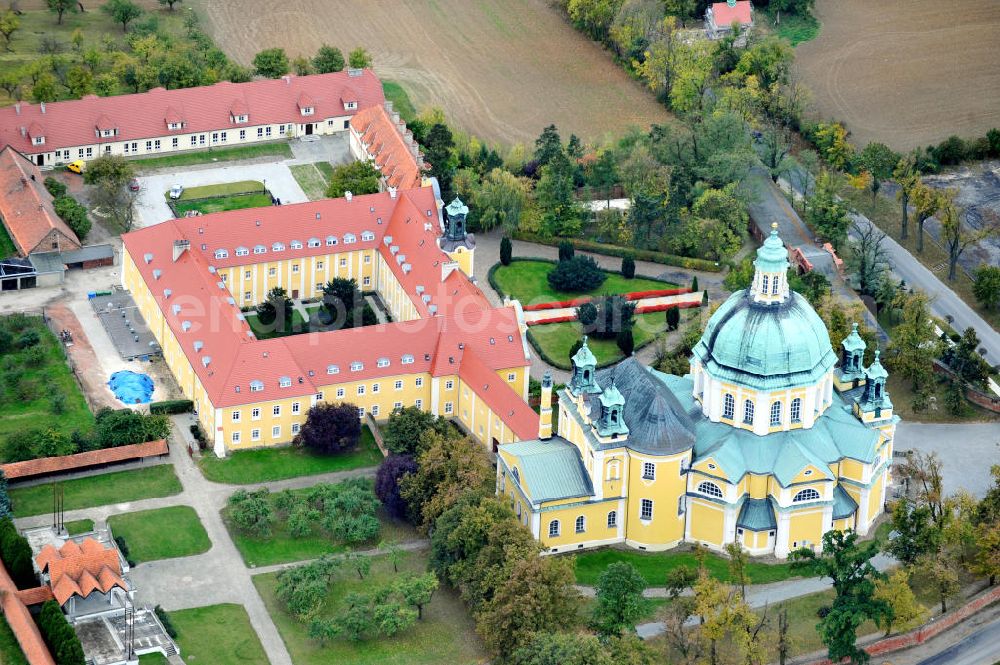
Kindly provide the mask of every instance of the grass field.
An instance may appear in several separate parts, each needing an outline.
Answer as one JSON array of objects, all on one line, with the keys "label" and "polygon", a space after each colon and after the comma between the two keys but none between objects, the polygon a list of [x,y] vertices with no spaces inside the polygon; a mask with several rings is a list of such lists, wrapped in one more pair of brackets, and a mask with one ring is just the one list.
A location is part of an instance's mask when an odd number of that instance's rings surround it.
[{"label": "grass field", "polygon": [[417,116],[417,111],[402,85],[394,81],[383,79],[383,89],[386,100],[393,102],[393,109],[400,114],[401,119],[408,123]]},{"label": "grass field", "polygon": [[266,207],[272,205],[271,197],[265,193],[255,193],[227,196],[209,199],[199,199],[175,202],[173,206],[175,214],[179,217],[191,210],[196,210],[204,214],[251,208]]},{"label": "grass field", "polygon": [[306,164],[292,165],[289,168],[293,176],[306,195],[311,201],[320,199],[325,197],[328,180],[320,170],[320,163],[315,163],[311,164]]},{"label": "grass field", "polygon": [[189,506],[174,506],[166,508],[126,513],[109,517],[108,524],[116,536],[123,536],[128,544],[131,557],[136,563],[195,555],[208,551],[211,547],[211,542],[194,509]]},{"label": "grass field", "polygon": [[[52,427],[68,434],[76,430],[87,432],[94,427],[94,418],[88,407],[75,377],[67,364],[59,341],[39,317],[29,317],[25,331],[30,330],[37,332],[40,340],[35,348],[39,348],[41,355],[36,358],[33,349],[5,354],[3,365],[4,380],[0,385],[0,441],[10,433],[34,426]],[[54,414],[51,400],[54,393],[64,396],[62,413]],[[16,340],[21,333],[12,331]],[[31,392],[22,392],[26,386]]]},{"label": "grass field", "polygon": [[572,132],[587,140],[602,140],[607,134],[620,135],[631,126],[648,127],[649,123],[667,121],[671,116],[639,82],[630,78],[600,46],[573,30],[562,10],[545,0],[419,0],[407,3],[353,2],[331,12],[325,0],[306,0],[290,5],[257,0],[217,0],[203,4],[209,29],[220,48],[242,64],[249,64],[258,51],[272,46],[283,46],[290,56],[313,55],[322,43],[336,44],[346,51],[362,44],[372,55],[376,74],[404,87],[416,108],[441,107],[455,127],[494,143],[531,143],[548,124],[555,123],[566,139]]},{"label": "grass field", "polygon": [[12,257],[18,254],[16,247],[5,225],[0,224],[0,258],[5,258]]},{"label": "grass field", "polygon": [[184,662],[188,665],[270,665],[258,637],[243,606],[234,604],[220,604],[203,607],[170,612],[169,616],[178,632],[177,640]]},{"label": "grass field", "polygon": [[211,148],[207,150],[185,152],[157,157],[134,159],[135,166],[140,172],[164,168],[170,168],[216,162],[231,161],[264,157],[278,157],[289,160],[292,156],[291,150],[287,142],[280,142],[222,148]]},{"label": "grass field", "polygon": [[[241,194],[260,193],[266,191],[262,181],[254,181],[250,180],[193,187],[184,189],[178,201],[180,202],[207,198]],[[165,199],[169,200],[169,192],[164,192]]]},{"label": "grass field", "polygon": [[357,450],[335,455],[316,455],[302,448],[290,446],[231,452],[223,460],[211,455],[204,455],[198,463],[204,476],[210,481],[229,484],[250,484],[274,481],[295,477],[314,475],[379,465],[383,458],[367,425],[363,430]]},{"label": "grass field", "polygon": [[[171,464],[162,464],[140,469],[117,472],[67,480],[61,483],[64,491],[64,509],[72,510],[178,494],[182,488]],[[52,482],[22,488],[12,487],[9,492],[14,508],[14,517],[24,517],[48,513],[52,507]]]},{"label": "grass field", "polygon": [[[988,129],[1000,126],[1000,49],[986,47],[995,43],[1000,23],[1000,2],[984,3],[979,0],[953,0],[943,3],[938,0],[818,0],[814,11],[823,28],[818,37],[796,48],[795,79],[812,90],[813,117],[844,120],[854,143],[862,147],[870,141],[881,141],[900,151],[935,143],[953,134],[969,138],[984,135]],[[887,29],[886,17],[891,17],[891,29]]]},{"label": "grass field", "polygon": [[70,536],[76,535],[93,531],[94,527],[94,520],[90,519],[83,519],[64,523],[64,526]]},{"label": "grass field", "polygon": [[[554,365],[567,369],[571,368],[569,353],[576,341],[580,340],[583,334],[582,326],[576,321],[531,326],[528,330],[528,335],[544,350]],[[633,330],[633,339],[637,348],[649,342],[666,329],[665,315],[662,311],[636,315]],[[590,336],[588,340],[588,346],[594,354],[600,366],[606,365],[620,360],[623,356],[614,339],[600,339]]]},{"label": "grass field", "polygon": [[[638,551],[613,548],[605,548],[575,555],[577,583],[591,586],[595,585],[602,572],[612,563],[622,561],[633,564],[643,576],[650,587],[664,587],[668,572],[680,566],[686,566],[696,571],[698,567],[698,560],[693,551],[671,551],[656,553],[646,553]],[[747,574],[752,584],[759,584],[780,581],[799,576],[792,572],[789,563],[767,564],[751,560],[747,567]],[[732,581],[728,566],[728,559],[712,553],[706,553],[704,560],[706,568],[710,574],[723,581]]]},{"label": "grass field", "polygon": [[140,655],[139,660],[140,665],[169,665],[168,659],[158,652],[148,654]]},{"label": "grass field", "polygon": [[0,662],[3,665],[28,665],[28,662],[12,630],[4,617],[0,615]]},{"label": "grass field", "polygon": [[765,11],[761,13],[766,17],[770,28],[779,36],[789,41],[793,47],[816,38],[820,31],[820,22],[812,15],[801,16],[785,13],[781,14],[779,22],[775,23],[775,18],[773,14]]},{"label": "grass field", "polygon": [[258,339],[266,339],[287,336],[309,332],[309,328],[300,313],[297,309],[292,311],[292,318],[290,323],[286,329],[279,330],[277,321],[269,325],[261,322],[255,313],[247,313],[245,316],[248,324]]},{"label": "grass field", "polygon": [[607,278],[598,288],[584,292],[564,292],[553,289],[547,279],[547,275],[556,266],[552,262],[524,260],[512,262],[509,266],[499,266],[494,273],[494,278],[504,293],[526,305],[567,300],[580,297],[674,288],[676,284],[639,277],[628,279],[616,273],[607,273]]},{"label": "grass field", "polygon": [[[296,665],[326,665],[330,663],[348,663],[355,665],[436,665],[443,663],[462,665],[486,662],[486,656],[476,636],[475,628],[468,611],[454,592],[443,587],[436,591],[430,604],[425,606],[423,619],[406,631],[393,637],[354,642],[344,639],[334,639],[323,645],[308,638],[307,626],[290,616],[276,596],[277,574],[256,575],[253,580]],[[322,616],[332,616],[343,607],[344,597],[351,592],[370,592],[374,587],[390,583],[397,577],[389,561],[381,557],[373,560],[371,573],[362,582],[353,571],[338,572],[320,612]],[[400,572],[425,573],[428,563],[425,553],[407,553],[400,563]]]}]

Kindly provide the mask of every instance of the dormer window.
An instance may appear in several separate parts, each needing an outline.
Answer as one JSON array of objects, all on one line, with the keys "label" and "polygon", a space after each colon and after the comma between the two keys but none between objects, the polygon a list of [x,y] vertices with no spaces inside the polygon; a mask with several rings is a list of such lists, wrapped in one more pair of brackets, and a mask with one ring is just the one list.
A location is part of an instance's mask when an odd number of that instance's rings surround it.
[{"label": "dormer window", "polygon": [[303,245],[302,245],[301,241],[293,240],[291,243],[291,249],[302,249]]},{"label": "dormer window", "polygon": [[368,231],[364,231],[361,235],[362,241],[370,241],[374,240],[375,237],[373,232]]},{"label": "dormer window", "polygon": [[235,251],[236,256],[245,256],[249,254],[249,250],[245,247],[238,247]]},{"label": "dormer window", "polygon": [[44,144],[45,140],[45,136],[34,136],[36,137],[32,137],[32,141],[33,145],[40,145]]},{"label": "dormer window", "polygon": [[233,123],[238,124],[242,124],[248,122],[248,115],[244,114],[232,114],[231,117]]},{"label": "dormer window", "polygon": [[317,248],[321,246],[321,241],[317,238],[310,238],[308,241],[308,247],[311,248]]},{"label": "dormer window", "polygon": [[362,370],[364,366],[362,362],[358,361],[353,361],[355,362],[352,362],[350,367],[352,372],[353,371],[360,371]]},{"label": "dormer window", "polygon": [[314,107],[311,106],[301,107],[301,114],[304,116],[308,116],[313,115],[314,111]]},{"label": "dormer window", "polygon": [[265,246],[261,245],[256,245],[253,250],[254,254],[263,254],[267,251]]},{"label": "dormer window", "polygon": [[273,252],[277,252],[284,251],[285,247],[286,246],[282,243],[280,242],[276,242],[272,244],[272,250]]},{"label": "dormer window", "polygon": [[228,251],[224,249],[219,249],[214,252],[214,257],[217,259],[223,259],[228,257]]},{"label": "dormer window", "polygon": [[291,378],[286,376],[284,376],[279,379],[279,386],[283,388],[290,387],[292,383]]},{"label": "dormer window", "polygon": [[263,391],[264,387],[263,382],[258,380],[250,381],[250,388],[251,392],[258,392]]},{"label": "dormer window", "polygon": [[404,354],[401,360],[402,364],[410,364],[414,363],[414,356],[411,354]]},{"label": "dormer window", "polygon": [[328,236],[326,239],[326,245],[329,246],[333,246],[337,245],[338,241],[336,237],[334,236]]},{"label": "dormer window", "polygon": [[356,235],[349,233],[344,235],[343,240],[344,244],[352,244],[356,242]]}]

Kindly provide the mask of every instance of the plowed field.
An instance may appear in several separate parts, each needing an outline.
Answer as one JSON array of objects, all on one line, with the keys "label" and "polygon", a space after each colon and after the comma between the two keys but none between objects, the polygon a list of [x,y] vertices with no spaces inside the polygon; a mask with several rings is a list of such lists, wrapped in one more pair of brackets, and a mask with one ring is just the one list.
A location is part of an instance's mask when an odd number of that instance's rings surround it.
[{"label": "plowed field", "polygon": [[258,50],[273,46],[283,46],[290,56],[312,55],[323,42],[340,47],[346,53],[359,44],[373,53],[375,71],[382,77],[402,83],[417,107],[440,106],[459,127],[488,140],[506,143],[532,141],[548,123],[556,123],[565,138],[571,131],[589,140],[623,132],[630,124],[646,127],[652,122],[664,122],[669,115],[650,93],[626,75],[600,47],[578,34],[546,0],[289,0],[202,0],[199,5],[208,19],[208,27],[219,46],[238,61],[248,64]]},{"label": "plowed field", "polygon": [[818,0],[816,8],[822,27],[819,37],[796,48],[796,68],[800,80],[813,90],[814,108],[821,117],[844,120],[858,146],[877,139],[899,150],[935,143],[954,133],[964,137],[982,136],[990,127],[1000,127],[1000,1],[984,0]]}]

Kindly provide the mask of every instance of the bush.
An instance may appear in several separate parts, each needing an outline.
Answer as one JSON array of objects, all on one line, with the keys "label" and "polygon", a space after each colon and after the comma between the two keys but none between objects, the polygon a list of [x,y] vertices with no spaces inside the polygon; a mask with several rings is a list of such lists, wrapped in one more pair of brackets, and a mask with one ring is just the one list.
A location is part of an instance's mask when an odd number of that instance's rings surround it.
[{"label": "bush", "polygon": [[592,302],[588,302],[581,305],[576,311],[578,321],[586,328],[592,326],[596,321],[598,317],[598,309]]},{"label": "bush", "polygon": [[54,200],[54,208],[56,212],[77,236],[82,241],[86,238],[91,228],[91,223],[88,216],[86,208],[77,202],[73,197],[67,196],[60,196]]},{"label": "bush", "polygon": [[967,158],[967,147],[964,141],[959,137],[953,135],[942,141],[933,151],[934,156],[939,164],[944,165],[955,165]]},{"label": "bush", "polygon": [[325,454],[337,453],[355,448],[360,440],[361,428],[358,406],[347,402],[339,404],[323,403],[312,407],[309,412],[306,421],[293,441],[294,445],[307,447],[314,452]]},{"label": "bush", "polygon": [[47,176],[44,181],[44,185],[46,189],[53,198],[58,198],[65,195],[67,192],[67,186],[60,181],[50,176]]},{"label": "bush", "polygon": [[159,605],[155,605],[154,611],[161,624],[169,636],[176,639],[178,637],[178,633],[166,611]]},{"label": "bush", "polygon": [[621,272],[622,276],[628,279],[634,278],[636,269],[634,259],[630,256],[625,256],[622,260]]},{"label": "bush", "polygon": [[626,357],[630,356],[633,352],[635,347],[634,339],[631,327],[624,328],[616,335],[616,343],[619,348]]},{"label": "bush", "polygon": [[85,658],[81,643],[73,628],[69,623],[56,601],[50,600],[44,603],[36,621],[43,636],[57,665],[85,665]]},{"label": "bush", "polygon": [[504,236],[501,240],[500,249],[500,261],[502,265],[506,266],[510,265],[512,258],[512,243],[509,237]]},{"label": "bush", "polygon": [[16,343],[17,347],[22,350],[30,348],[38,344],[40,340],[40,337],[38,332],[34,330],[27,330],[18,336]]},{"label": "bush", "polygon": [[[719,263],[703,259],[673,255],[653,250],[639,249],[621,246],[589,240],[576,238],[559,242],[569,242],[577,250],[587,251],[604,255],[618,257],[631,256],[635,259],[690,269],[712,272],[721,272],[724,266]],[[524,232],[515,232],[512,237],[521,240],[551,246],[557,246],[557,241],[537,234]]]},{"label": "bush", "polygon": [[193,412],[193,400],[180,399],[178,400],[168,400],[150,403],[150,413],[156,415],[161,415],[187,413]]},{"label": "bush", "polygon": [[595,260],[588,256],[575,257],[560,261],[547,277],[550,286],[558,291],[569,292],[586,292],[594,290],[604,282],[607,276],[605,272],[598,267]]},{"label": "bush", "polygon": [[575,249],[572,243],[567,240],[561,240],[558,245],[558,253],[559,261],[567,261],[573,259],[575,254]]},{"label": "bush", "polygon": [[115,542],[122,556],[131,567],[136,565],[130,554],[130,549],[124,536],[115,536]]},{"label": "bush", "polygon": [[170,423],[166,416],[155,414],[144,414],[127,409],[113,410],[109,408],[99,410],[96,416],[95,435],[95,440],[99,448],[107,448],[153,441],[167,438],[170,431]]},{"label": "bush", "polygon": [[11,519],[8,517],[0,520],[0,558],[3,562],[12,580],[19,589],[27,589],[35,587],[38,583],[32,563],[32,550],[27,540],[18,532]]}]

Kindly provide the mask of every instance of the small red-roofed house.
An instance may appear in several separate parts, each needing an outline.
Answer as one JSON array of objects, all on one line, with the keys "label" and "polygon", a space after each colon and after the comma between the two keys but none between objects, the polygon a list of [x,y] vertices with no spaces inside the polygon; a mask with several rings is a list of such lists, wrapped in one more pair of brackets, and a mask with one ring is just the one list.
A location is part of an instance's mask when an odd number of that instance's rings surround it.
[{"label": "small red-roofed house", "polygon": [[750,0],[728,0],[714,3],[706,10],[705,22],[707,35],[712,39],[720,38],[730,33],[734,24],[738,24],[742,32],[752,28],[754,22],[752,4]]},{"label": "small red-roofed house", "polygon": [[125,595],[130,593],[130,588],[124,577],[127,567],[117,548],[112,545],[105,545],[92,538],[88,537],[79,542],[67,540],[58,548],[52,544],[45,545],[35,557],[35,563],[56,602],[71,616],[82,613],[92,613],[104,606],[123,606]]}]

